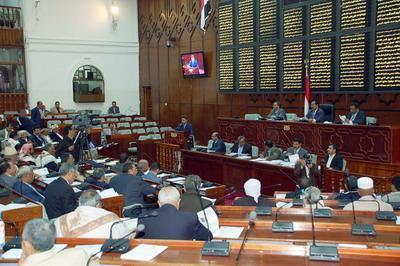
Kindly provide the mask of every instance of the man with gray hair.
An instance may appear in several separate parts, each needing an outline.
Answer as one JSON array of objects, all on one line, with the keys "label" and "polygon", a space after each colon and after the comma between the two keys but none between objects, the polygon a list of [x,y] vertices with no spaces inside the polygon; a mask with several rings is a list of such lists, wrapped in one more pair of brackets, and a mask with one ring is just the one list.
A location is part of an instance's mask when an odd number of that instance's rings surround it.
[{"label": "man with gray hair", "polygon": [[[182,211],[191,212],[196,213],[213,205],[211,201],[201,198],[199,191],[202,182],[200,177],[196,175],[189,175],[185,177],[184,186],[185,193],[181,197],[180,205],[179,210]],[[201,199],[201,204],[199,203]]]},{"label": "man with gray hair", "polygon": [[158,194],[158,203],[160,207],[156,210],[157,216],[149,217],[138,220],[138,224],[144,224],[146,228],[144,238],[151,239],[165,239],[188,240],[207,240],[208,238],[212,239],[212,234],[200,223],[196,214],[192,213],[179,211],[180,197],[179,191],[174,187],[163,187]]},{"label": "man with gray hair", "polygon": [[137,172],[136,176],[142,176],[148,174],[149,170],[149,162],[147,160],[143,159],[139,160],[137,165],[138,173]]},{"label": "man with gray hair", "polygon": [[43,192],[33,187],[32,184],[34,180],[34,175],[33,170],[31,166],[23,166],[18,169],[17,175],[18,181],[13,185],[13,189],[15,190],[22,195],[34,201],[42,203],[45,201],[45,196],[44,198]]},{"label": "man with gray hair", "polygon": [[78,205],[75,194],[71,186],[75,179],[77,174],[76,165],[65,163],[61,165],[59,171],[60,177],[48,185],[45,191],[45,199],[44,203],[49,219],[57,218],[57,217],[75,210]]},{"label": "man with gray hair", "polygon": [[56,230],[54,224],[47,220],[43,219],[33,219],[26,224],[22,235],[22,245],[23,253],[18,265],[23,266],[35,266],[39,265],[44,266],[66,266],[70,265],[79,266],[84,266],[88,260],[89,256],[83,249],[76,248],[66,249],[58,253],[53,252],[56,236]]},{"label": "man with gray hair", "polygon": [[303,205],[304,208],[310,208],[310,204],[313,209],[318,208],[322,209],[327,208],[332,209],[324,206],[324,203],[321,197],[321,190],[316,187],[311,186],[307,188],[306,188],[304,192]]},{"label": "man with gray hair", "polygon": [[[57,233],[57,237],[102,238],[110,238],[110,229],[113,223],[121,221],[119,217],[115,214],[106,210],[102,209],[101,197],[97,191],[91,189],[83,192],[79,198],[79,206],[73,211],[67,214],[65,214],[59,217],[54,221]],[[129,233],[137,225],[127,222],[116,223],[113,227],[112,234],[112,238],[119,238]]]}]

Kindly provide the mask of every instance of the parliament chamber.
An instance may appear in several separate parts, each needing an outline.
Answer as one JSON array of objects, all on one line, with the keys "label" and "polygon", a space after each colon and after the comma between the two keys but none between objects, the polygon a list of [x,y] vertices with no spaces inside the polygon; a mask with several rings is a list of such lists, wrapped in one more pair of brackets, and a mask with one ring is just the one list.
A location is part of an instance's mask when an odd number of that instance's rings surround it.
[{"label": "parliament chamber", "polygon": [[400,0],[390,0],[122,0],[63,1],[9,0],[0,2],[0,232],[0,265],[179,265],[400,265]]}]

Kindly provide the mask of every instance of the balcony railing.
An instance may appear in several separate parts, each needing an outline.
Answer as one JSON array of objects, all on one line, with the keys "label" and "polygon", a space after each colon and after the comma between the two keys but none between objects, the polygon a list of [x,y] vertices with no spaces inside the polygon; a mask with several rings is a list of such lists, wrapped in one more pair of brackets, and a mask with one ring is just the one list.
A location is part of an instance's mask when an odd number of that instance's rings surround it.
[{"label": "balcony railing", "polygon": [[0,28],[3,29],[7,28],[11,29],[15,29],[22,28],[21,21],[21,9],[18,7],[0,6]]}]

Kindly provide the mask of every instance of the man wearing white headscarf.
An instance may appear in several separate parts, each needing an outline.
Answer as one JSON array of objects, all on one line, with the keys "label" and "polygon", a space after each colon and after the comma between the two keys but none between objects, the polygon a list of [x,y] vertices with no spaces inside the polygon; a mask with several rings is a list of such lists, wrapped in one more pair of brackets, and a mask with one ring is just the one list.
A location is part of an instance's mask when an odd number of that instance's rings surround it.
[{"label": "man wearing white headscarf", "polygon": [[[384,202],[376,197],[374,193],[374,186],[373,179],[366,177],[361,177],[357,179],[358,192],[361,196],[358,201],[354,201],[354,209],[358,211],[393,211],[393,207],[389,204]],[[342,209],[347,210],[353,210],[352,203],[349,203]]]},{"label": "man wearing white headscarf", "polygon": [[246,196],[235,200],[232,205],[239,206],[275,206],[275,204],[271,201],[261,196],[261,184],[259,180],[252,178],[245,182],[244,187],[245,192]]}]

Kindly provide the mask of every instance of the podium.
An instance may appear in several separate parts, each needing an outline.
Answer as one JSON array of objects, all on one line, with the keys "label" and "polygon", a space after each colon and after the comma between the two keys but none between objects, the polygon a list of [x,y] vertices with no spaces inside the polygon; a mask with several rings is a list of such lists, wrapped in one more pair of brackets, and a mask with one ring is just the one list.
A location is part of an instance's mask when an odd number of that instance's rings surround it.
[{"label": "podium", "polygon": [[170,144],[179,145],[181,149],[187,149],[188,145],[189,132],[177,131],[166,131],[164,132],[165,134],[164,139],[165,143]]}]

